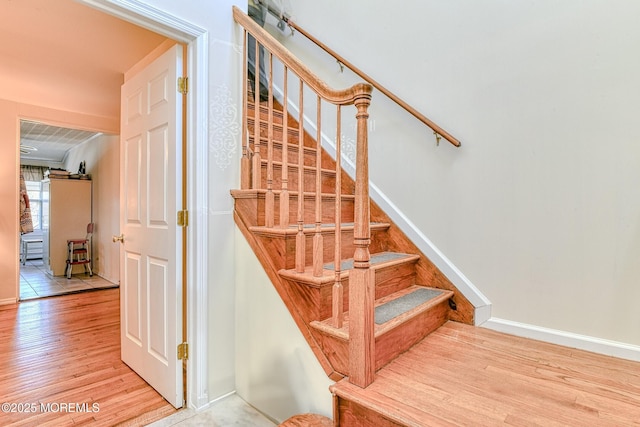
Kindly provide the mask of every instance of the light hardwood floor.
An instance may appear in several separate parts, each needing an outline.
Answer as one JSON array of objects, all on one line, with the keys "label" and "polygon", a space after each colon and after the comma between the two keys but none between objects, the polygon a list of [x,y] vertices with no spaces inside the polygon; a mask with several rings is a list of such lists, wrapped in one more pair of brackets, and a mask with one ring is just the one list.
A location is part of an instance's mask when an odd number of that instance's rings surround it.
[{"label": "light hardwood floor", "polygon": [[374,383],[364,390],[343,381],[332,387],[340,396],[359,403],[350,407],[344,402],[341,425],[356,425],[370,413],[363,406],[371,406],[388,418],[375,420],[370,426],[485,426],[506,425],[529,426],[640,426],[640,363],[605,356],[551,344],[516,337],[455,322],[449,322],[378,372]]},{"label": "light hardwood floor", "polygon": [[[0,426],[66,426],[89,425],[93,426],[142,425],[174,413],[175,409],[145,382],[120,360],[119,289],[106,289],[22,302],[18,305],[0,306],[0,401],[3,405],[0,414]],[[42,404],[51,411],[44,412]],[[66,409],[65,404],[71,404],[71,409]],[[11,412],[20,410],[27,412]]]}]

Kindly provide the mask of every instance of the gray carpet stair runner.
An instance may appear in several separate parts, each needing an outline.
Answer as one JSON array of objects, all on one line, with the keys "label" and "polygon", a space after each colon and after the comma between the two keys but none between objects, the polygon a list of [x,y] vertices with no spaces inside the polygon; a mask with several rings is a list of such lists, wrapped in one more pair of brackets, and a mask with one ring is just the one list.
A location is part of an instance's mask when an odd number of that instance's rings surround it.
[{"label": "gray carpet stair runner", "polygon": [[[375,308],[375,324],[382,324],[402,314],[407,312],[428,301],[439,296],[443,292],[433,289],[424,288],[422,289],[417,289],[410,293],[401,297],[383,304]],[[372,254],[370,261],[372,265],[404,258],[409,254],[390,252],[384,252],[382,253]],[[353,269],[353,259],[349,259],[341,262],[341,271]],[[328,270],[335,270],[335,263],[327,263],[323,267]]]},{"label": "gray carpet stair runner", "polygon": [[418,289],[408,294],[394,300],[390,301],[375,308],[375,324],[382,324],[402,314],[407,312],[424,303],[442,294],[441,291],[426,288],[422,289]]},{"label": "gray carpet stair runner", "polygon": [[[381,252],[383,253],[371,254],[370,261],[371,265],[391,261],[397,259],[403,258],[409,256],[403,253],[387,252]],[[353,269],[353,259],[349,259],[341,262],[341,270],[343,271]],[[335,265],[333,262],[331,263],[324,264],[324,269],[331,270],[335,270]]]}]

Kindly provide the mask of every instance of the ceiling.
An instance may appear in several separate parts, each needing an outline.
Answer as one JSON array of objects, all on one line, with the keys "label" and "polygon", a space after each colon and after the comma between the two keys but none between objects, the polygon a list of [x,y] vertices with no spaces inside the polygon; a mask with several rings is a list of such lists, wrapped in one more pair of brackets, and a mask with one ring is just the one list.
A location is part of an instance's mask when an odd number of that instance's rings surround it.
[{"label": "ceiling", "polygon": [[77,146],[93,139],[100,134],[90,131],[81,130],[58,127],[28,120],[21,120],[20,127],[20,145],[21,151],[20,156],[22,164],[47,163],[55,162],[58,163],[63,163],[68,151]]},{"label": "ceiling", "polygon": [[[167,38],[89,7],[74,0],[0,0],[0,98],[16,102],[99,117],[120,118],[120,88],[123,82],[124,74],[149,53],[168,39]],[[50,155],[60,157],[60,152],[50,147],[39,146],[45,141],[49,144],[58,143],[60,150],[66,151],[71,145],[81,143],[92,136],[82,132],[62,130],[51,126],[35,126],[32,122],[20,126],[26,132],[24,145],[38,146],[38,156]]]}]

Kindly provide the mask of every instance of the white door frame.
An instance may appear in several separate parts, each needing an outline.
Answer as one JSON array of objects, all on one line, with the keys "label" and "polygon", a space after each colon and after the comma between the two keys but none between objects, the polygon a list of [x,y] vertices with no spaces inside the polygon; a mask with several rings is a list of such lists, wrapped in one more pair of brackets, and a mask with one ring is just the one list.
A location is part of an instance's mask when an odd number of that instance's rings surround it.
[{"label": "white door frame", "polygon": [[208,67],[208,32],[200,27],[136,0],[78,0],[82,3],[180,42],[187,44],[187,66],[189,78],[189,93],[187,97],[187,172],[187,195],[189,215],[189,224],[187,228],[188,254],[186,269],[188,279],[186,284],[187,302],[187,338],[189,345],[189,358],[187,362],[187,399],[186,406],[198,409],[205,407],[209,402],[207,387],[208,380],[207,349],[208,334],[207,309],[208,245],[207,208],[208,180],[201,177],[208,177]]}]

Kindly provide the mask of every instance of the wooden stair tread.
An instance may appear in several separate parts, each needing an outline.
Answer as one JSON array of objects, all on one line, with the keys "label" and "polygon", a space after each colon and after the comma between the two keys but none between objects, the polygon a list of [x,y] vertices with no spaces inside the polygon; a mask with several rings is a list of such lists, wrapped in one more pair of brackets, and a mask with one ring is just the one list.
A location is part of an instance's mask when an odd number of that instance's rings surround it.
[{"label": "wooden stair tread", "polygon": [[[255,198],[264,197],[268,190],[266,189],[235,189],[230,192],[232,196],[236,199],[245,198]],[[348,194],[341,194],[341,199],[347,201],[351,201],[355,200],[355,196]],[[336,195],[332,193],[322,193],[322,198],[328,200],[335,199]],[[315,192],[310,192],[306,191],[303,193],[305,198],[310,199],[315,199],[316,195]],[[289,196],[297,196],[299,191],[292,190],[288,190]],[[282,190],[273,189],[273,194],[280,194]]]},{"label": "wooden stair tread", "polygon": [[[375,253],[370,255],[370,261],[371,267],[375,267],[380,268],[415,260],[419,260],[419,255],[394,252],[386,251],[388,252]],[[353,260],[351,257],[350,259],[342,260],[341,270],[349,270],[353,269]],[[324,268],[335,272],[334,263],[326,263]]]},{"label": "wooden stair tread", "polygon": [[[322,276],[317,277],[313,275],[313,270],[312,266],[307,266],[304,272],[300,273],[294,270],[280,270],[279,273],[282,277],[312,286],[319,286],[331,284],[335,281],[335,270],[326,268],[326,263]],[[405,263],[417,262],[420,258],[420,255],[386,252],[376,253],[371,255],[371,269],[374,270],[382,269]],[[352,268],[341,269],[341,278],[346,278]],[[389,254],[394,254],[393,259],[385,260],[380,261],[380,258]],[[352,261],[351,259],[341,261],[343,262]]]},{"label": "wooden stair tread", "polygon": [[319,414],[307,414],[301,414],[293,416],[289,418],[282,423],[277,426],[279,427],[333,427],[334,425],[333,421],[327,417],[320,415]]},{"label": "wooden stair tread", "polygon": [[[378,307],[398,299],[420,289],[426,289],[440,292],[440,294],[394,317],[390,320],[381,324],[374,324],[374,335],[376,338],[384,334],[397,327],[406,321],[453,297],[454,293],[448,290],[432,288],[418,285],[413,285],[376,300],[374,307]],[[315,321],[311,322],[311,326],[330,335],[346,340],[348,340],[349,334],[349,312],[344,312],[343,328],[335,328],[332,324],[332,319],[328,319],[321,321]]]},{"label": "wooden stair tread", "polygon": [[[290,236],[295,236],[298,232],[298,224],[291,224],[287,227],[277,227],[255,226],[250,226],[249,230],[258,235],[275,237]],[[370,230],[373,231],[385,230],[390,227],[390,223],[380,223],[374,222],[370,224]],[[322,224],[321,225],[321,234],[329,234],[334,233],[336,228],[335,224]],[[303,224],[303,234],[315,234],[316,225],[312,223]],[[343,223],[341,226],[341,231],[346,232],[352,232],[354,229],[354,223]]]},{"label": "wooden stair tread", "polygon": [[[424,411],[406,404],[398,400],[390,400],[384,393],[375,391],[375,382],[370,387],[363,389],[355,385],[350,383],[348,378],[344,378],[329,387],[332,394],[346,401],[352,402],[360,406],[365,409],[381,415],[385,419],[394,423],[393,425],[416,427],[421,427],[427,425],[445,425],[450,424],[437,417],[427,417]],[[361,392],[366,389],[366,393]]]}]

